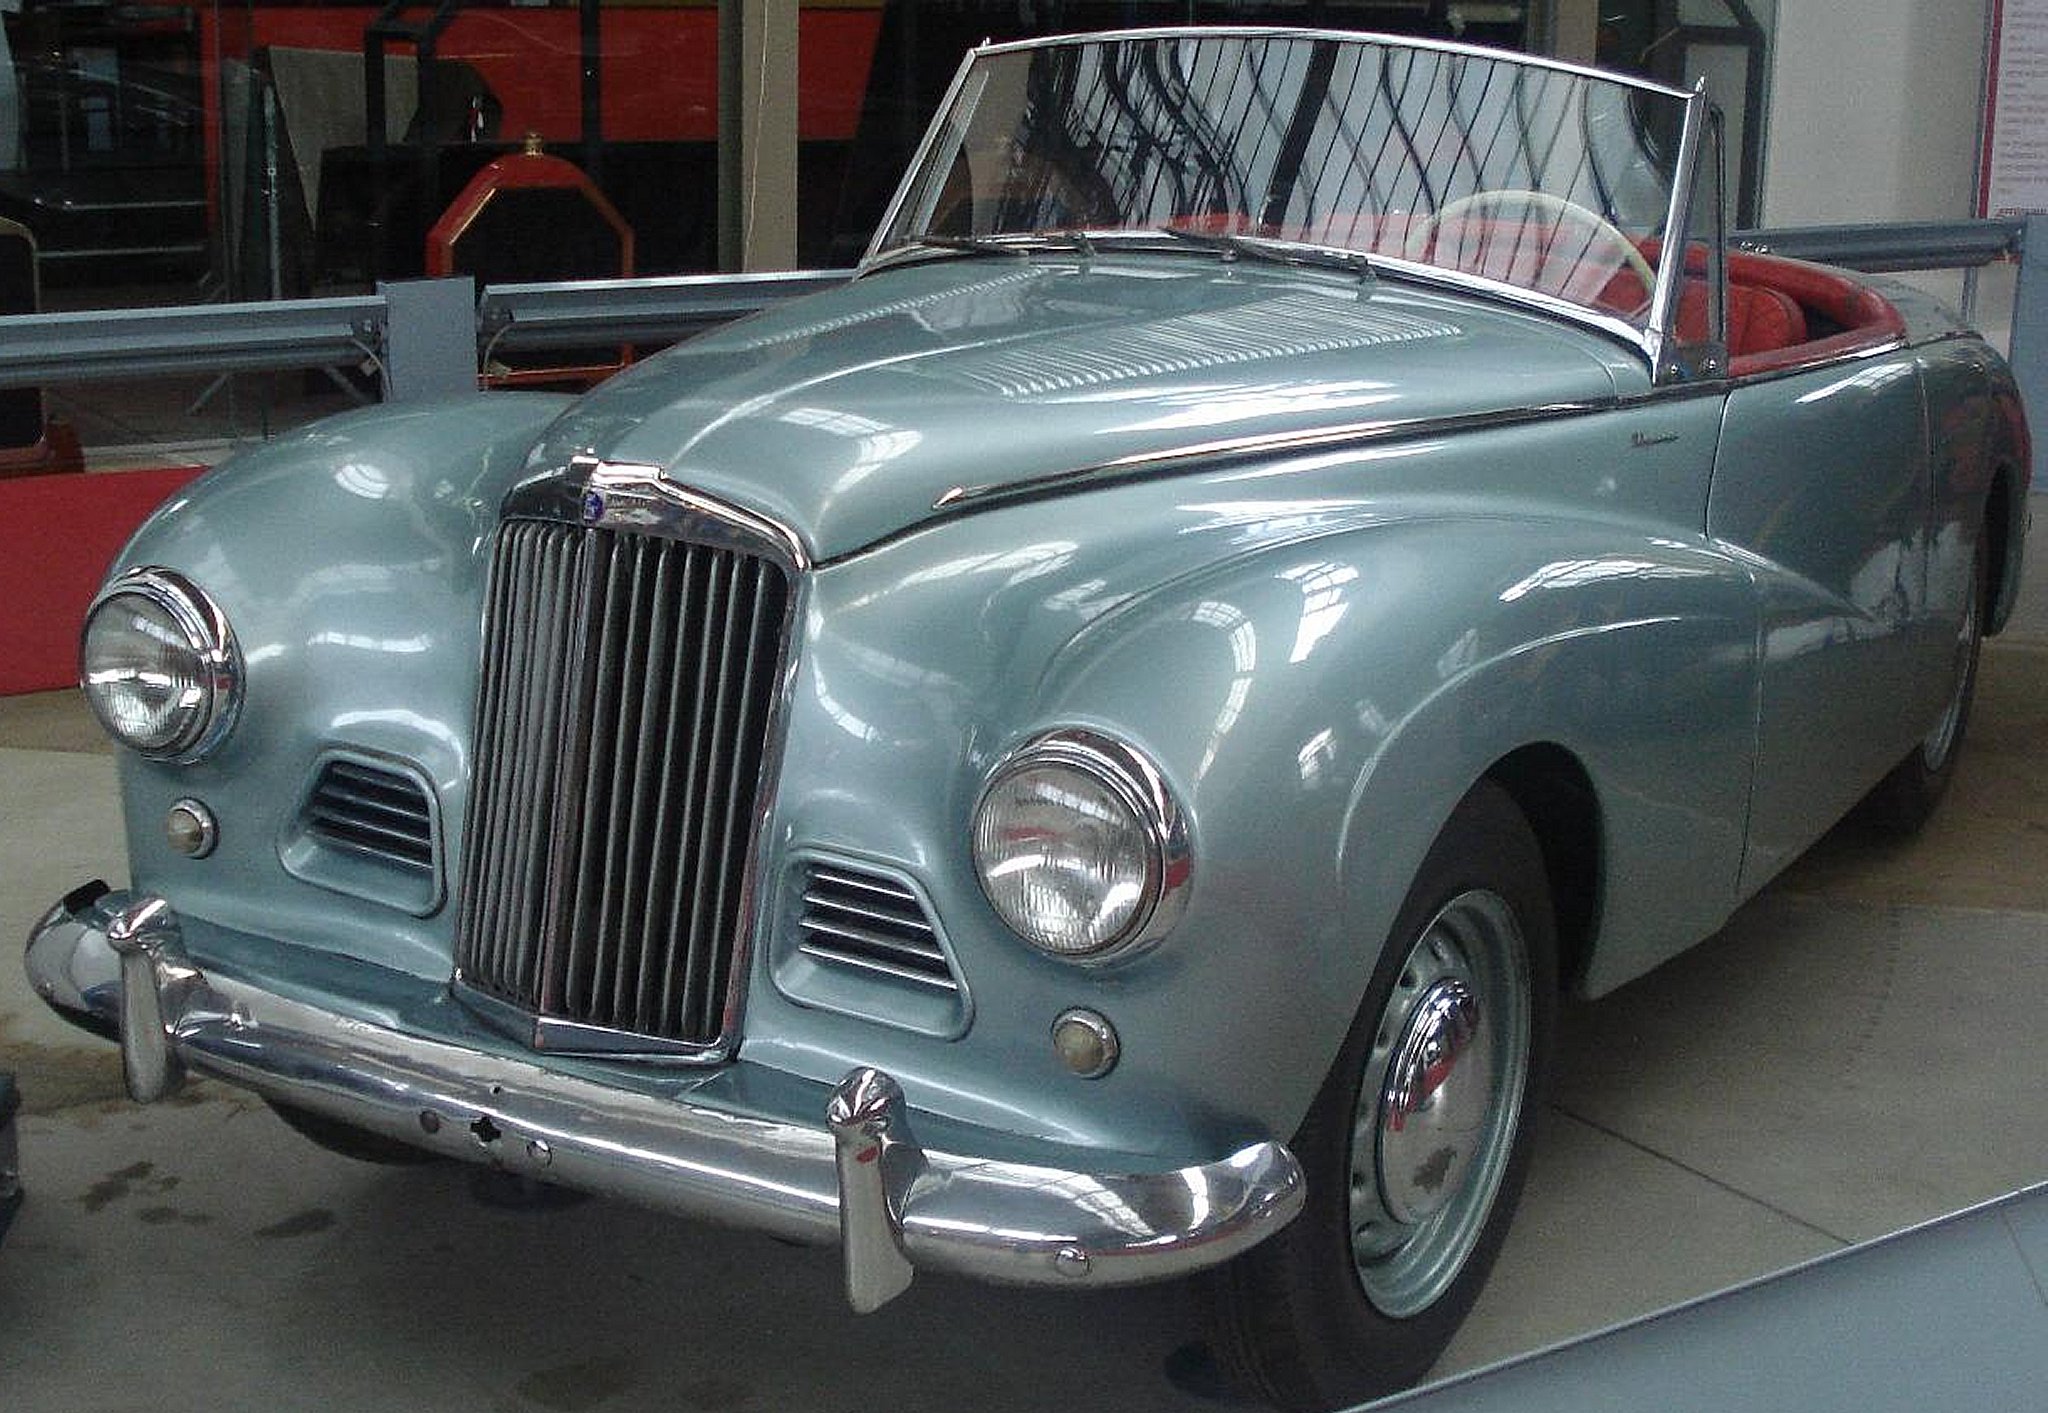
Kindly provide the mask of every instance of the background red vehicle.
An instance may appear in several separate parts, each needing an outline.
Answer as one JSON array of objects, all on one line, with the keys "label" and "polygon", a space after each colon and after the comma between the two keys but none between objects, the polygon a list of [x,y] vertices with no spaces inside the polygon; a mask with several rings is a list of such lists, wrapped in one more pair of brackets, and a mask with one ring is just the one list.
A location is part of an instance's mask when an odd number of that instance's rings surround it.
[{"label": "background red vehicle", "polygon": [[[633,230],[638,274],[682,273],[716,268],[717,6],[713,0],[442,1],[437,4],[335,5],[266,0],[203,4],[26,3],[7,25],[20,76],[23,160],[17,172],[0,160],[0,216],[12,215],[37,235],[47,284],[74,286],[207,276],[237,298],[332,292],[425,271],[425,235],[479,169],[539,138],[549,153],[577,163]],[[851,264],[964,51],[975,42],[1073,30],[1196,22],[1273,23],[1448,34],[1516,49],[1529,45],[1529,6],[1495,6],[1501,17],[1468,22],[1461,7],[1368,0],[1047,0],[1021,5],[1012,0],[809,0],[799,8],[799,264]],[[564,260],[557,279],[617,273]]]}]

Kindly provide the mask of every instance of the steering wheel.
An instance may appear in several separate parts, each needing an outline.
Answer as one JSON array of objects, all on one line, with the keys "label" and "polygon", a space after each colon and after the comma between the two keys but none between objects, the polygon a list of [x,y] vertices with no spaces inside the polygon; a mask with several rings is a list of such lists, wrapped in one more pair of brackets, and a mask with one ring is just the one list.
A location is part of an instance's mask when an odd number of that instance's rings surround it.
[{"label": "steering wheel", "polygon": [[[1405,253],[1408,258],[1426,263],[1444,222],[1501,208],[1539,213],[1576,222],[1615,247],[1624,265],[1641,280],[1646,297],[1655,289],[1656,273],[1633,240],[1599,213],[1555,194],[1527,189],[1501,189],[1476,192],[1450,202],[1432,215],[1410,236]],[[1600,290],[1590,290],[1584,302],[1591,303]],[[1570,281],[1558,293],[1570,295]]]}]

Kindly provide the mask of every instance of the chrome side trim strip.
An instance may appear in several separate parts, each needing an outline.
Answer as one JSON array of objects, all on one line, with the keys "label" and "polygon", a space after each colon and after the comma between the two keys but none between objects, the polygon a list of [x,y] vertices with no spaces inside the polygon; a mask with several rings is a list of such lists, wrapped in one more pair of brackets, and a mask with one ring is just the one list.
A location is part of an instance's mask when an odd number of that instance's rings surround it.
[{"label": "chrome side trim strip", "polygon": [[203,973],[182,951],[179,920],[162,899],[113,893],[77,911],[59,906],[31,937],[30,955],[63,975],[97,974],[118,953],[123,974],[124,1062],[136,1096],[145,1100],[169,1093],[188,1068],[279,1101],[439,1153],[689,1216],[720,1220],[803,1241],[843,1246],[850,1301],[869,1310],[904,1289],[910,1270],[943,1270],[1005,1284],[1115,1286],[1176,1278],[1227,1261],[1273,1233],[1299,1212],[1306,1192],[1299,1164],[1283,1145],[1266,1140],[1207,1163],[1148,1171],[1090,1172],[927,1149],[916,1141],[898,1083],[876,1070],[857,1069],[820,1100],[813,1119],[765,1118],[713,1108],[689,1094],[631,1091],[290,999],[233,976]]},{"label": "chrome side trim strip", "polygon": [[1111,485],[1145,476],[1184,473],[1239,459],[1352,449],[1389,442],[1511,427],[1535,422],[1616,411],[1663,401],[1724,395],[1732,385],[1758,383],[1900,353],[1915,345],[1901,336],[1884,342],[1777,365],[1757,373],[1659,385],[1644,395],[1596,401],[1568,402],[1444,417],[1362,422],[1295,432],[1253,435],[1139,454],[1011,482],[953,486],[937,497],[931,508],[936,512],[959,512],[1073,490]]},{"label": "chrome side trim strip", "polygon": [[1218,461],[1344,449],[1401,438],[1420,437],[1518,425],[1529,422],[1612,410],[1625,405],[1620,399],[1552,404],[1454,416],[1360,422],[1309,430],[1229,438],[1156,452],[1147,452],[1013,482],[952,486],[933,502],[933,511],[953,510],[1188,469]]}]

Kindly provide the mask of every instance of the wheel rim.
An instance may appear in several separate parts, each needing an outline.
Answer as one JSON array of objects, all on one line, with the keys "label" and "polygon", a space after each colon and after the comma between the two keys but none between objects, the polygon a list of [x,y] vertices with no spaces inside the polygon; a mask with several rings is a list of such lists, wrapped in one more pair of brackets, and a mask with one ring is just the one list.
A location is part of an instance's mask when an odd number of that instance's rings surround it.
[{"label": "wheel rim", "polygon": [[1527,1080],[1531,1019],[1527,946],[1511,905],[1499,895],[1478,889],[1446,903],[1414,944],[1382,1012],[1362,1078],[1351,1138],[1349,1224],[1353,1266],[1363,1292],[1376,1309],[1393,1319],[1416,1315],[1436,1301],[1453,1282],[1478,1244],[1513,1152]]},{"label": "wheel rim", "polygon": [[1958,742],[1969,696],[1978,626],[1979,607],[1977,594],[1973,591],[1967,600],[1956,646],[1956,661],[1950,698],[1941,717],[1923,741],[1921,748],[1923,764],[1928,772],[1939,772],[1946,764]]}]

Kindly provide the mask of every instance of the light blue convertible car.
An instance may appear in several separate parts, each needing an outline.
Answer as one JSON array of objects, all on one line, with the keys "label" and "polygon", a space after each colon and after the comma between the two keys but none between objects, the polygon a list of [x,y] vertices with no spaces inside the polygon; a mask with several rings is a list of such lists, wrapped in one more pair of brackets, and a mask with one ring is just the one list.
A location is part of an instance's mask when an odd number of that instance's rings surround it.
[{"label": "light blue convertible car", "polygon": [[993,45],[969,56],[855,279],[676,347],[578,399],[514,393],[346,416],[233,459],[159,514],[123,553],[82,637],[86,694],[120,744],[133,885],[81,887],[38,925],[28,966],[53,1006],[120,1039],[136,1098],[160,1097],[189,1069],[251,1089],[315,1139],[359,1155],[425,1151],[842,1248],[852,1302],[881,1307],[921,1269],[1075,1289],[1200,1275],[1220,1361],[1280,1404],[1327,1407],[1424,1373],[1483,1283],[1523,1181],[1561,993],[1602,994],[1700,938],[1849,810],[1906,829],[1934,808],[1961,743],[1981,637],[2002,625],[2017,583],[2030,445],[2000,358],[1919,295],[1725,247],[1720,122],[1708,96],[1482,50],[1353,34],[1204,29]]}]

